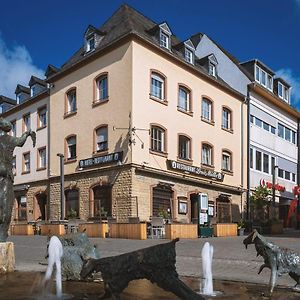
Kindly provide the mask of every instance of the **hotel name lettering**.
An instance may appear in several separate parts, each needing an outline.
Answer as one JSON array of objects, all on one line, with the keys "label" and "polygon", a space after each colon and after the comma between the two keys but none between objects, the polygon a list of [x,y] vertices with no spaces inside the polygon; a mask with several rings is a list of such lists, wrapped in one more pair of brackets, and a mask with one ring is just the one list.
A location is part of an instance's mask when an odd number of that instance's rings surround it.
[{"label": "hotel name lettering", "polygon": [[79,167],[82,168],[90,167],[95,166],[102,165],[114,162],[122,161],[123,156],[123,152],[115,152],[117,153],[106,154],[108,155],[94,157],[92,158],[84,159],[79,161]]},{"label": "hotel name lettering", "polygon": [[170,169],[177,170],[189,173],[195,175],[212,179],[220,181],[223,181],[224,177],[224,174],[211,170],[204,169],[199,167],[187,165],[171,160],[167,160],[167,164]]}]

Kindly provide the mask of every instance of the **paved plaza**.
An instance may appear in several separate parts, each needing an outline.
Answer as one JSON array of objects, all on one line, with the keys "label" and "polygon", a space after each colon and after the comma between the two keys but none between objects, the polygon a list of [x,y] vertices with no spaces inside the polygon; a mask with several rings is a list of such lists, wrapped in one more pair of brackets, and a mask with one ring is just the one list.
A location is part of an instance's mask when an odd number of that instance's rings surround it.
[{"label": "paved plaza", "polygon": [[[209,242],[214,246],[213,275],[214,279],[219,279],[257,283],[268,283],[270,274],[270,269],[264,269],[260,275],[256,275],[263,260],[261,257],[256,257],[256,253],[254,245],[249,245],[247,251],[242,242],[244,237],[238,237],[214,238],[204,238],[193,240],[181,240],[176,244],[177,262],[177,270],[180,275],[199,277],[201,276],[201,250],[205,242]],[[16,263],[16,269],[20,271],[45,271],[47,262],[45,259],[47,237],[43,236],[13,236],[8,239],[15,243]],[[167,240],[148,239],[143,241],[139,240],[113,239],[109,239],[91,238],[92,243],[96,244],[102,257],[112,256],[135,250],[160,243],[166,242]],[[280,246],[290,248],[300,252],[300,231],[289,231],[282,235],[276,237],[272,236],[268,237],[269,240]],[[278,280],[278,284],[284,286],[291,286],[295,284],[293,280],[286,274]]]}]

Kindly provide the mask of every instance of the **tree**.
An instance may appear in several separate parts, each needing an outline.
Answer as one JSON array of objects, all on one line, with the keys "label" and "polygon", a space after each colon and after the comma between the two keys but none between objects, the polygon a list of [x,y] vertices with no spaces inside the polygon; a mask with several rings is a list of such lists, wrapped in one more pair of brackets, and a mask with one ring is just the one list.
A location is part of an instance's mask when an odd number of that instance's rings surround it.
[{"label": "tree", "polygon": [[269,218],[271,200],[270,202],[270,191],[267,187],[261,186],[257,186],[259,187],[256,187],[252,194],[250,198],[250,202],[253,213],[253,217],[254,221],[257,221],[262,222]]}]

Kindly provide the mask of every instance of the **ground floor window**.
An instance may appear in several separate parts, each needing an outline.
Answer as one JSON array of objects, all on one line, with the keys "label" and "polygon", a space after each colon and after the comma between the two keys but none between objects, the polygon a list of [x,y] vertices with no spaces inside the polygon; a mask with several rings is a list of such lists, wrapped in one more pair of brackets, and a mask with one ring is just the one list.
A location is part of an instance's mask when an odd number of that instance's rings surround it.
[{"label": "ground floor window", "polygon": [[230,223],[232,222],[232,218],[231,203],[229,196],[225,195],[221,195],[217,198],[216,207],[216,212],[217,222],[220,223]]},{"label": "ground floor window", "polygon": [[75,189],[65,190],[65,206],[66,216],[69,220],[71,218],[75,218],[79,217],[79,191]]},{"label": "ground floor window", "polygon": [[112,201],[111,196],[111,190],[112,190],[111,186],[100,186],[100,185],[93,188],[93,216],[96,217],[106,218],[107,216],[111,216]]},{"label": "ground floor window", "polygon": [[170,186],[171,185],[164,185],[160,184],[153,188],[152,216],[161,216],[165,218],[171,218],[172,216],[172,207],[173,195],[173,191]]}]

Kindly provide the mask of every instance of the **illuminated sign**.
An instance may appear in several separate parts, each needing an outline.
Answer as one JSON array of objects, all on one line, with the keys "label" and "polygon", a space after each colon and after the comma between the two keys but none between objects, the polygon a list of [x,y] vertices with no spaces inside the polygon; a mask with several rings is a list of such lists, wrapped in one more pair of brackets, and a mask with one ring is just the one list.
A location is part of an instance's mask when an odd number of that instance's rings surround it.
[{"label": "illuminated sign", "polygon": [[[260,180],[260,185],[263,187],[265,187],[269,189],[273,189],[273,185],[272,183],[267,181],[263,179]],[[284,186],[277,184],[275,184],[274,187],[274,189],[278,191],[283,192],[286,190]]]}]

